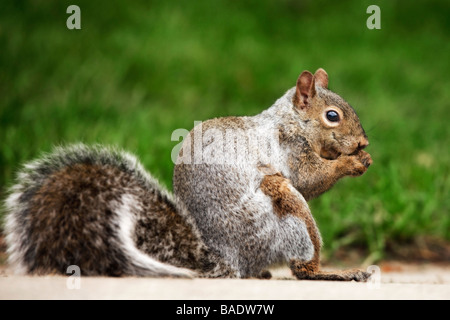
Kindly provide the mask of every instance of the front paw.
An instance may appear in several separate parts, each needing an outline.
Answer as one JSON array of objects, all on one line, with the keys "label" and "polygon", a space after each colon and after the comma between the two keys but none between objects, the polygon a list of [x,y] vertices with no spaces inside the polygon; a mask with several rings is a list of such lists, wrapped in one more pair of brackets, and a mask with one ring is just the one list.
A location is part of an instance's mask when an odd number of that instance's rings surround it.
[{"label": "front paw", "polygon": [[359,176],[365,173],[370,165],[373,163],[370,154],[362,150],[359,151],[359,152],[353,155],[343,156],[340,157],[340,168],[345,175],[354,176]]},{"label": "front paw", "polygon": [[357,154],[358,157],[361,162],[366,168],[367,169],[373,162],[373,161],[369,153],[365,152],[367,151],[360,150]]}]

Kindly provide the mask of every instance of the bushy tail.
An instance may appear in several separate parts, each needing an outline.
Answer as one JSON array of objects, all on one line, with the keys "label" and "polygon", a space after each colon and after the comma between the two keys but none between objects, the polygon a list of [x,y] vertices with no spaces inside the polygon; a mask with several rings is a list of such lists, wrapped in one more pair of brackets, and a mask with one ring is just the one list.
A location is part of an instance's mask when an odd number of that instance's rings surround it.
[{"label": "bushy tail", "polygon": [[[134,156],[119,150],[99,146],[89,147],[82,144],[55,149],[52,153],[25,165],[19,173],[15,184],[11,189],[5,205],[7,211],[5,229],[10,264],[17,273],[39,274],[58,273],[66,273],[68,266],[79,265],[82,275],[98,275],[119,276],[123,275],[150,276],[192,277],[195,272],[163,263],[138,249],[135,231],[140,215],[151,215],[152,203],[147,199],[151,196],[166,207],[177,208],[171,197],[143,168]],[[152,239],[156,244],[159,239]]]}]

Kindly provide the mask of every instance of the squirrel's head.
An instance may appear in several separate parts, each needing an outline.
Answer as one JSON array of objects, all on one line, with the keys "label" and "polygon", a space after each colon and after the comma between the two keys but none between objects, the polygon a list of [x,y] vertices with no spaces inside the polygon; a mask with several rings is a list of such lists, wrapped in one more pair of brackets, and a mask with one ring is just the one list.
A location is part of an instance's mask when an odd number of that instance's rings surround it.
[{"label": "squirrel's head", "polygon": [[321,68],[316,71],[314,75],[308,71],[303,71],[297,80],[296,89],[293,99],[294,109],[300,116],[305,125],[305,129],[309,131],[310,142],[314,150],[319,153],[323,157],[329,159],[335,159],[342,154],[349,155],[355,153],[364,148],[369,144],[368,139],[356,113],[352,107],[343,99],[338,95],[327,89],[328,85],[328,74]]}]

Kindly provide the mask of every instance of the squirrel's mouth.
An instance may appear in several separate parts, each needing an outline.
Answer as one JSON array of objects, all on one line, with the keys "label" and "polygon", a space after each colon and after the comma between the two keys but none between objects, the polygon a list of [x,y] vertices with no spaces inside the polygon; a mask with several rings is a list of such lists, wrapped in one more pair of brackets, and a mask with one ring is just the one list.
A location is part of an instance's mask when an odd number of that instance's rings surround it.
[{"label": "squirrel's mouth", "polygon": [[338,158],[341,154],[341,152],[339,152],[333,148],[328,148],[322,147],[320,151],[320,156],[325,159],[330,160],[334,160]]},{"label": "squirrel's mouth", "polygon": [[337,151],[335,148],[331,147],[322,147],[320,151],[320,156],[325,159],[330,160],[335,160],[340,156],[343,154],[351,156],[354,155],[358,154],[361,150],[365,148],[365,146],[362,146],[358,145],[358,147],[351,152],[347,154],[347,153]]}]

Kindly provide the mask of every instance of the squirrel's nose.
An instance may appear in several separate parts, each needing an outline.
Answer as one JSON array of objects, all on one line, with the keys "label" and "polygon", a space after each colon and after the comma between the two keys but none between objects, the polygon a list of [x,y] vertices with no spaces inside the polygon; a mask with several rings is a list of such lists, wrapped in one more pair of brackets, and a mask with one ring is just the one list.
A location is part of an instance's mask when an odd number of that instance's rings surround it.
[{"label": "squirrel's nose", "polygon": [[362,137],[358,143],[358,149],[362,150],[362,149],[366,148],[369,144],[369,142],[367,138],[366,137]]}]

